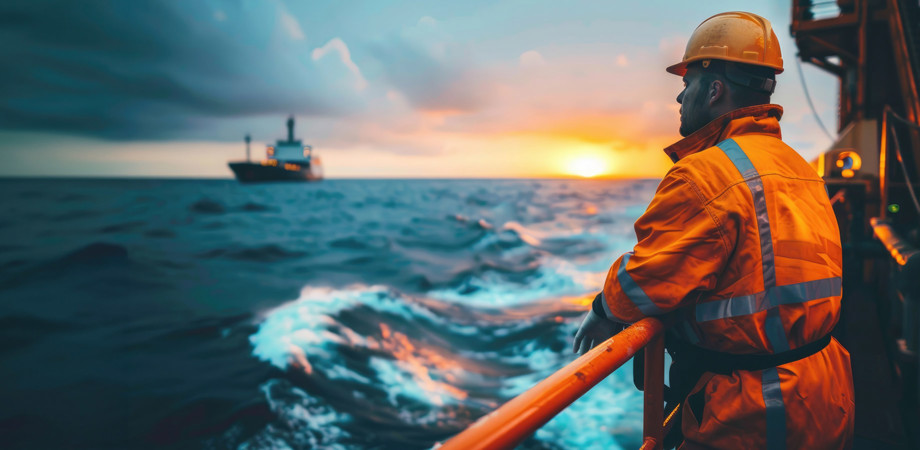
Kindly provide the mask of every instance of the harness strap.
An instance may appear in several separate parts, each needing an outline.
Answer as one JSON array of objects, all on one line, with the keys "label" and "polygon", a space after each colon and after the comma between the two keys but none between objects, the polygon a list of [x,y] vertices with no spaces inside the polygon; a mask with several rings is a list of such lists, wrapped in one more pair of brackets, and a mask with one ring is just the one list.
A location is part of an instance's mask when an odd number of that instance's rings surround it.
[{"label": "harness strap", "polygon": [[776,367],[806,358],[823,350],[831,342],[831,335],[828,334],[819,339],[794,349],[773,354],[762,355],[725,353],[690,345],[681,346],[681,358],[691,362],[701,370],[720,374],[728,375],[737,370],[744,371],[758,371]]}]

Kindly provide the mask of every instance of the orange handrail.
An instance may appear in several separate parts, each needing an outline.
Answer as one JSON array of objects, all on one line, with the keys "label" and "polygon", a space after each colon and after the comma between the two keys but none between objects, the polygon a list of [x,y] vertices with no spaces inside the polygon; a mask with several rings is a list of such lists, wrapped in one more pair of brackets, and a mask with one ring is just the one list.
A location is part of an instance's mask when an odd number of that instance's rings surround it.
[{"label": "orange handrail", "polygon": [[660,448],[664,432],[663,415],[664,340],[665,323],[655,318],[645,318],[602,343],[491,413],[481,418],[466,429],[446,442],[440,449],[445,450],[455,450],[510,448],[520,443],[594,386],[629,360],[640,349],[647,346],[645,361],[644,442],[642,448]]}]

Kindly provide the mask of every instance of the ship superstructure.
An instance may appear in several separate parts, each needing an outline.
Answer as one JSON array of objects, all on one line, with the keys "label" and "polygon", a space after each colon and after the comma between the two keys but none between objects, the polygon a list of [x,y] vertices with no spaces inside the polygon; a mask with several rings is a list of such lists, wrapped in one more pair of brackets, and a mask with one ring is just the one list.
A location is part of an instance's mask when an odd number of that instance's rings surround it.
[{"label": "ship superstructure", "polygon": [[273,145],[268,145],[266,149],[265,158],[258,162],[254,162],[249,159],[249,148],[250,136],[246,136],[247,150],[247,161],[230,162],[229,165],[238,180],[242,183],[288,181],[318,181],[323,179],[322,165],[319,157],[314,155],[312,146],[303,144],[301,140],[294,138],[294,118],[292,115],[287,121],[287,140],[279,140]]}]

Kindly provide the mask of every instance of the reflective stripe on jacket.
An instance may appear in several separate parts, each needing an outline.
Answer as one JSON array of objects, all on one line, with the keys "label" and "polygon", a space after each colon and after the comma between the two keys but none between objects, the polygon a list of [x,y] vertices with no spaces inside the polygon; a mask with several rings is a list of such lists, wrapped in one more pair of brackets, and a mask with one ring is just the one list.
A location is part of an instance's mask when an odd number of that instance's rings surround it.
[{"label": "reflective stripe on jacket", "polygon": [[[783,110],[778,105],[759,105],[730,112],[665,150],[675,162],[658,187],[651,204],[635,224],[638,245],[612,265],[604,287],[605,311],[612,320],[629,322],[678,310],[682,320],[674,331],[692,344],[717,351],[742,354],[784,353],[827,335],[838,321],[841,295],[842,259],[838,227],[822,178],[791,148],[781,141],[779,122]],[[831,448],[843,447],[851,440],[853,421],[853,389],[848,352],[835,341],[820,352],[804,359],[762,371],[739,371],[702,380],[693,392],[705,389],[705,407],[700,422],[684,407],[683,428],[687,448],[699,445],[720,448]]]}]

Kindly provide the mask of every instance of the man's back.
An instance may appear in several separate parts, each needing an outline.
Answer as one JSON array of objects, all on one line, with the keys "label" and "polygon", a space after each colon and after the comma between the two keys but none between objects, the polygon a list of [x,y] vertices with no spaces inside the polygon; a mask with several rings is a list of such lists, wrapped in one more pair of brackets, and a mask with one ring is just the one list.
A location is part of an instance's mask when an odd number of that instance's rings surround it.
[{"label": "man's back", "polygon": [[[845,446],[851,437],[854,405],[849,353],[828,335],[839,318],[841,291],[841,249],[836,222],[822,181],[797,153],[780,140],[779,118],[783,110],[773,104],[739,109],[666,150],[677,160],[660,185],[652,202],[635,226],[639,244],[611,267],[604,293],[610,319],[625,321],[677,311],[681,318],[674,331],[695,364],[701,365],[685,405],[682,424],[686,447],[704,446],[720,448],[832,448]],[[774,362],[773,367],[732,363],[737,355],[760,355]]]},{"label": "man's back", "polygon": [[[828,199],[823,181],[797,153],[780,140],[778,120],[770,115],[757,120],[751,116],[731,121],[718,145],[687,156],[672,169],[688,179],[699,192],[705,210],[718,221],[717,228],[730,254],[712,289],[699,299],[692,322],[700,338],[696,345],[731,353],[770,353],[795,348],[822,337],[830,332],[839,315],[839,301],[841,293],[842,258],[837,223]],[[759,329],[757,313],[779,305],[784,332],[791,340],[787,343],[770,341],[770,330]],[[827,299],[821,303],[810,300]]]},{"label": "man's back", "polygon": [[[681,335],[694,345],[726,353],[781,353],[799,349],[828,335],[839,318],[842,262],[838,227],[822,180],[798,154],[779,139],[778,121],[774,118],[748,118],[732,121],[720,137],[731,137],[715,146],[691,155],[675,165],[691,173],[707,208],[719,222],[718,226],[731,252],[712,290],[701,295],[694,308],[687,309]],[[703,408],[685,409],[684,432],[687,449],[699,445],[727,448],[778,446],[789,448],[824,448],[845,446],[852,426],[854,406],[849,354],[834,340],[823,351],[803,359],[760,371],[735,371],[729,375],[714,375],[702,393]],[[699,388],[689,395],[700,397]]]}]

